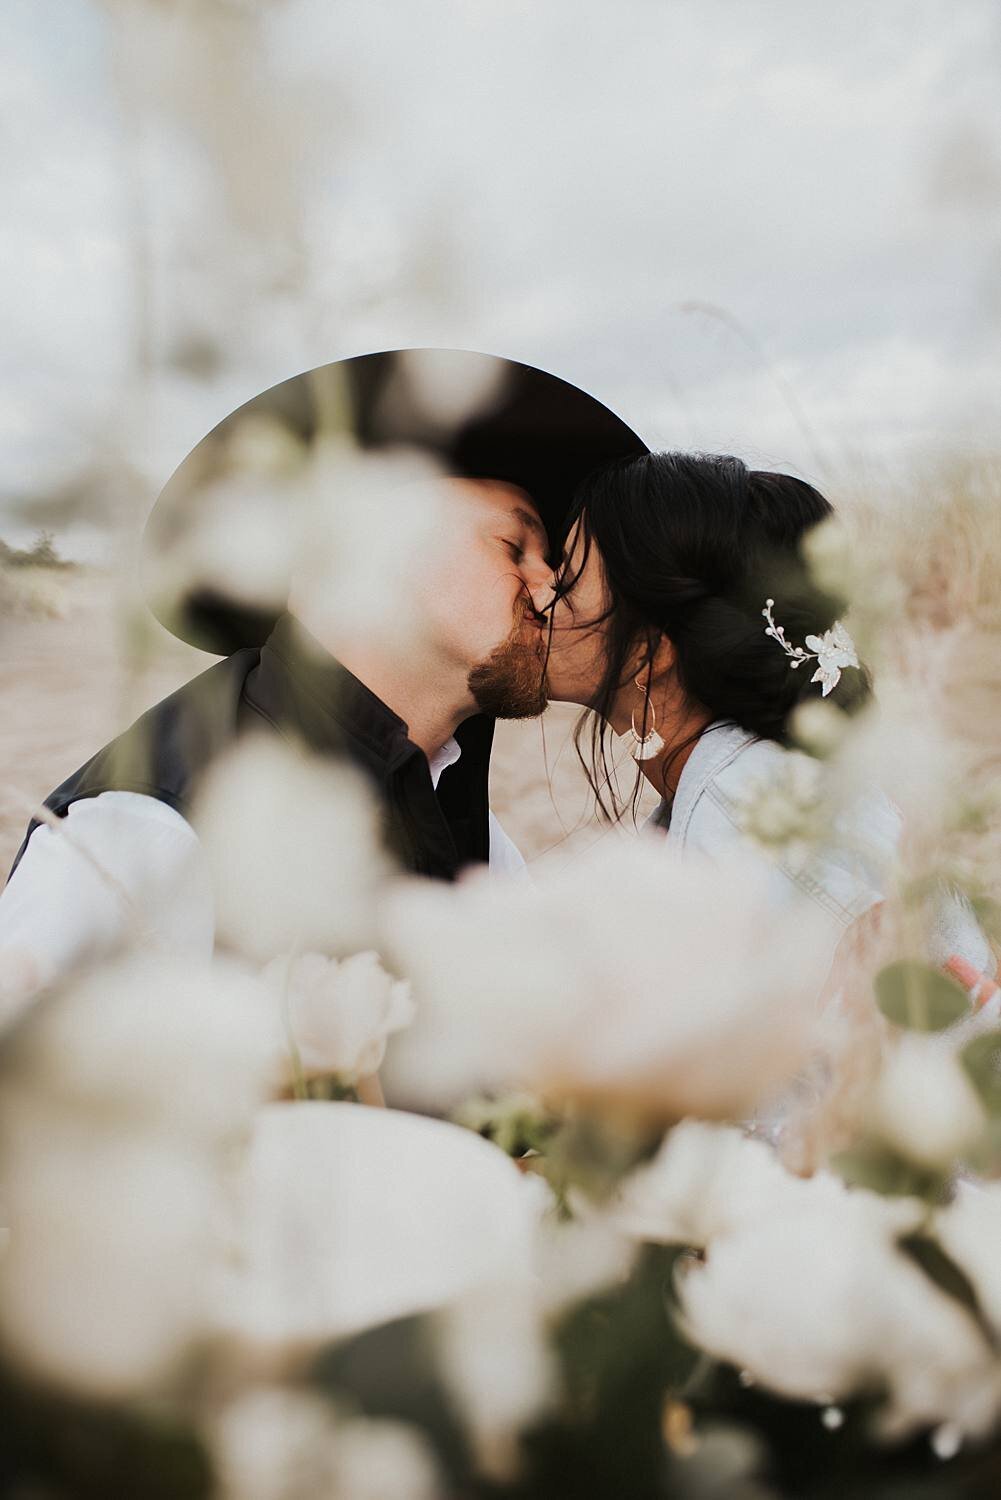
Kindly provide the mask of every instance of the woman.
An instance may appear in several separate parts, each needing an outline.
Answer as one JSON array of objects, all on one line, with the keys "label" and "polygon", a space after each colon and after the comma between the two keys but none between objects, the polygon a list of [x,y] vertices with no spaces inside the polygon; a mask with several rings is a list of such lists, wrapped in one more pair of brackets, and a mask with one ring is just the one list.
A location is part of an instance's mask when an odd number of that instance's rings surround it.
[{"label": "woman", "polygon": [[[548,671],[550,698],[580,703],[592,712],[590,778],[603,811],[617,819],[625,807],[612,787],[608,732],[624,735],[641,773],[624,805],[635,808],[644,776],[662,798],[652,821],[677,846],[716,856],[737,845],[766,858],[777,900],[804,894],[828,913],[837,939],[880,904],[900,828],[899,814],[887,797],[874,788],[823,814],[818,764],[794,749],[798,710],[825,701],[835,714],[852,715],[871,698],[870,678],[840,617],[843,602],[817,589],[802,552],[805,537],[834,512],[818,490],[793,476],[749,470],[737,457],[655,453],[620,462],[590,477],[578,493],[552,609]],[[994,973],[994,958],[967,908],[952,899],[940,903],[929,942],[931,959]],[[772,811],[801,802],[804,827],[769,828],[760,808],[769,797]]]}]

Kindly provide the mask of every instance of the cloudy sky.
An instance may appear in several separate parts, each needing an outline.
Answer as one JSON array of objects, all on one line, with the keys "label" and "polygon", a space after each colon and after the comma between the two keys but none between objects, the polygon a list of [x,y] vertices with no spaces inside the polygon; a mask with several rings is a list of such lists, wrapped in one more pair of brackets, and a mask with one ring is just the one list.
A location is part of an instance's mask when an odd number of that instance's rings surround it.
[{"label": "cloudy sky", "polygon": [[998,445],[998,337],[1001,325],[1001,12],[991,0],[635,0],[106,0],[5,0],[3,192],[0,375],[0,429],[5,455],[0,535],[30,524],[24,508],[124,455],[137,474],[137,515],[194,441],[243,398],[303,368],[364,349],[421,343],[491,349],[544,366],[596,391],[656,444],[723,449],[812,476],[883,471],[941,448]]}]

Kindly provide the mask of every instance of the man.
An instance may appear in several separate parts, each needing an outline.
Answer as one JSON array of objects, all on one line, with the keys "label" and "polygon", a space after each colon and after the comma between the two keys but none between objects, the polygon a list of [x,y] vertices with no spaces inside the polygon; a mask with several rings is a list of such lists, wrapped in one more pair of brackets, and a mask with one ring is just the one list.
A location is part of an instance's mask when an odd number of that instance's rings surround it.
[{"label": "man", "polygon": [[446,506],[440,545],[417,560],[417,628],[395,643],[342,619],[332,628],[318,593],[299,588],[291,577],[263,605],[186,566],[181,587],[155,595],[153,609],[172,632],[226,658],[153,708],[58,788],[45,805],[91,852],[90,862],[51,825],[32,823],[0,902],[0,952],[19,965],[19,989],[47,984],[99,949],[113,945],[122,927],[122,890],[140,899],[159,938],[201,950],[212,942],[212,894],[188,814],[204,774],[217,757],[251,729],[290,738],[317,755],[342,757],[368,777],[381,811],[386,845],[405,870],[451,880],[465,864],[480,862],[510,866],[520,858],[491,815],[488,803],[489,754],[495,717],[530,717],[545,709],[544,642],[538,613],[549,597],[550,565],[576,485],[592,468],[646,448],[608,408],[552,375],[504,359],[463,351],[389,351],[339,362],[275,386],[228,417],[185,460],[162,493],[145,532],[149,557],[180,556],[221,473],[228,475],[254,422],[275,421],[307,450],[330,420],[365,453],[421,453],[440,469]]}]

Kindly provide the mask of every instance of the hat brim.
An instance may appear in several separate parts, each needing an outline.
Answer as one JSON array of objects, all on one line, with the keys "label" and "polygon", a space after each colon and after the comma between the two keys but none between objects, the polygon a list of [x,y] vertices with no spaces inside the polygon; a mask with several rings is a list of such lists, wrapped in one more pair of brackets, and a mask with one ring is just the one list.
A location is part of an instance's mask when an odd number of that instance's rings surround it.
[{"label": "hat brim", "polygon": [[151,610],[172,634],[206,651],[225,655],[243,647],[262,645],[282,610],[280,581],[265,604],[249,603],[209,580],[192,575],[163,587],[165,556],[183,556],[185,539],[196,528],[206,492],[224,472],[232,478],[237,435],[262,419],[283,429],[299,444],[312,444],[322,432],[340,432],[368,451],[405,447],[425,453],[445,472],[465,477],[501,480],[521,487],[535,502],[555,553],[560,545],[577,488],[586,476],[614,460],[649,452],[642,440],[602,402],[553,374],[503,357],[467,350],[407,349],[362,354],[303,372],[260,393],[217,424],[177,467],[151,511],[143,537],[143,568]]}]

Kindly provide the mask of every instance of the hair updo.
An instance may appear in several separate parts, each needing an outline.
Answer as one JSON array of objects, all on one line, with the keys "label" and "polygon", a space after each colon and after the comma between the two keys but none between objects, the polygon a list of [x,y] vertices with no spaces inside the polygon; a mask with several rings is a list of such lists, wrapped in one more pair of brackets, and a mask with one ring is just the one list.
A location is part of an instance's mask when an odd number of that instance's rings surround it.
[{"label": "hair updo", "polygon": [[[775,619],[792,645],[802,644],[808,634],[822,635],[841,615],[847,602],[821,591],[811,577],[801,546],[808,531],[834,514],[832,506],[812,485],[789,475],[751,470],[737,457],[666,452],[622,460],[589,476],[579,489],[567,531],[579,520],[584,549],[572,573],[565,564],[558,577],[557,594],[568,596],[593,544],[601,554],[608,594],[605,670],[594,703],[590,776],[601,806],[600,781],[607,782],[606,714],[630,674],[638,643],[650,658],[663,634],[675,647],[679,683],[689,700],[707,710],[711,720],[729,720],[759,737],[789,744],[791,715],[799,704],[822,694],[809,661],[796,670],[776,639],[766,635],[762,609],[773,598]],[[846,670],[826,700],[849,713],[866,701],[872,689],[865,669]],[[586,719],[577,726],[577,751]]]}]

